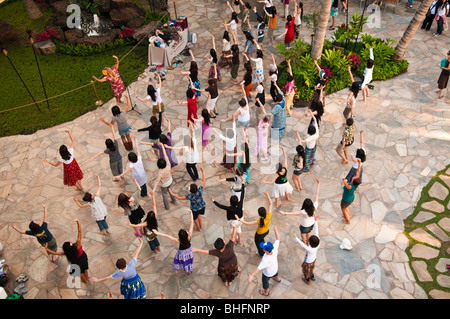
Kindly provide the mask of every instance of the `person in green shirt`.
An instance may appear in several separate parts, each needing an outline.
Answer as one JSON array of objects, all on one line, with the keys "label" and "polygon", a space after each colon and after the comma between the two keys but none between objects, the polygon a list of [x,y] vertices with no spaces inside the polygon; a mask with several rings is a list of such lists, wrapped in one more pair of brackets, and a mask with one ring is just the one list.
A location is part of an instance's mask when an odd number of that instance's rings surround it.
[{"label": "person in green shirt", "polygon": [[350,185],[346,180],[345,176],[342,178],[344,183],[342,200],[341,201],[341,209],[344,217],[343,222],[350,225],[350,216],[349,207],[352,203],[354,201],[355,195],[354,193],[357,188],[361,182],[360,174],[361,168],[361,160],[357,158],[358,162],[358,167],[356,175],[352,179]]}]

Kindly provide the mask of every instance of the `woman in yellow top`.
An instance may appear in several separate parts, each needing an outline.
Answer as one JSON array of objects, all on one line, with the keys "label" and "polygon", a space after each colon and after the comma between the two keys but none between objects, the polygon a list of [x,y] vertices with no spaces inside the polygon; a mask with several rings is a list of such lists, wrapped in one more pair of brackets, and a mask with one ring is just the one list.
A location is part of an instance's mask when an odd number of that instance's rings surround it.
[{"label": "woman in yellow top", "polygon": [[268,200],[269,204],[269,208],[267,211],[265,207],[259,207],[258,212],[259,217],[256,221],[250,222],[245,221],[241,219],[235,214],[236,219],[246,225],[257,225],[256,233],[254,238],[257,249],[260,256],[264,256],[264,251],[260,247],[260,242],[264,242],[264,238],[268,235],[269,231],[269,225],[272,215],[271,210],[272,212],[272,202],[270,197],[268,193],[264,192]]}]

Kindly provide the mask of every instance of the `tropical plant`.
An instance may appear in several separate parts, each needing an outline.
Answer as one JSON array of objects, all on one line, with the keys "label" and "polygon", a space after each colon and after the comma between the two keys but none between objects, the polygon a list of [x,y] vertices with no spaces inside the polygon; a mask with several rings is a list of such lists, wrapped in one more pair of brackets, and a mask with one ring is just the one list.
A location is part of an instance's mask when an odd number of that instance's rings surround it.
[{"label": "tropical plant", "polygon": [[300,38],[297,40],[295,40],[291,48],[287,49],[284,43],[285,42],[276,43],[275,47],[280,55],[283,56],[286,61],[291,60],[291,65],[296,65],[300,63],[300,59],[302,55],[303,55],[311,50],[311,45],[310,45]]},{"label": "tropical plant", "polygon": [[102,3],[100,2],[96,2],[92,0],[79,0],[78,2],[81,8],[88,12],[92,13],[93,14],[98,14],[98,7],[102,5]]},{"label": "tropical plant", "polygon": [[144,24],[147,24],[151,22],[152,21],[159,21],[163,24],[167,23],[167,22],[170,18],[169,14],[156,11],[152,11],[150,10],[146,12],[146,13],[144,21]]}]

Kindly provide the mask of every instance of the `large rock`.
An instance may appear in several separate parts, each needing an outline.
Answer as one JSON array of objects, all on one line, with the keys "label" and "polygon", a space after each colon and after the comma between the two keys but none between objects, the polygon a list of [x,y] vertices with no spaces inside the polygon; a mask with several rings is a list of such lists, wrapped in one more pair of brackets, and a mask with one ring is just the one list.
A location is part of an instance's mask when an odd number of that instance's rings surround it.
[{"label": "large rock", "polygon": [[92,45],[113,42],[117,35],[116,33],[109,33],[111,34],[95,36],[84,37],[76,41],[78,45],[79,44]]},{"label": "large rock", "polygon": [[54,25],[64,28],[67,28],[67,20],[68,16],[66,11],[68,6],[70,5],[70,2],[65,0],[61,0],[63,1],[58,1],[51,3],[51,6],[53,10],[53,21]]},{"label": "large rock", "polygon": [[34,48],[37,53],[43,55],[51,55],[56,53],[56,47],[54,43],[49,39],[48,40],[37,42],[34,44]]},{"label": "large rock", "polygon": [[151,22],[136,29],[134,34],[131,36],[137,41],[139,41],[143,39],[144,38],[148,38],[150,33],[155,30],[161,26],[161,22],[159,21],[151,21]]},{"label": "large rock", "polygon": [[6,21],[2,20],[0,20],[0,31],[1,29],[0,36],[0,43],[5,44],[6,44],[15,40],[16,38],[16,33],[15,33],[12,25]]},{"label": "large rock", "polygon": [[75,44],[79,41],[78,40],[83,38],[83,31],[82,31],[78,29],[71,29],[69,30],[64,32],[65,37],[66,41],[67,42],[71,44]]},{"label": "large rock", "polygon": [[112,0],[111,5],[112,10],[109,12],[110,18],[116,27],[126,26],[135,29],[139,27],[143,24],[145,17],[145,10],[140,8],[135,4],[127,0]]}]

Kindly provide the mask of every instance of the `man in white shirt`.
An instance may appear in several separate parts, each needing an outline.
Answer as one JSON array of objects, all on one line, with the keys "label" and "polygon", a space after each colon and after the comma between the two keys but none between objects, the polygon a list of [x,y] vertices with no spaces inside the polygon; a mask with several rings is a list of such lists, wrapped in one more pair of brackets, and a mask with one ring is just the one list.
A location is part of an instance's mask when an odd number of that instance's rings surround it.
[{"label": "man in white shirt", "polygon": [[137,139],[138,138],[134,137],[136,148],[136,152],[128,152],[128,158],[130,162],[127,170],[122,173],[119,177],[122,177],[131,171],[132,173],[132,179],[141,191],[141,197],[145,197],[148,195],[147,190],[147,178],[144,166],[143,167],[142,157],[137,144]]},{"label": "man in white shirt", "polygon": [[235,124],[236,117],[234,113],[232,116],[233,121],[232,130],[227,129],[227,136],[222,135],[220,131],[216,128],[213,128],[216,133],[221,140],[225,142],[225,150],[222,163],[220,164],[222,165],[226,168],[233,170],[235,165],[235,157],[233,156],[227,156],[227,154],[232,154],[237,153],[236,144],[237,146],[236,126],[236,122]]},{"label": "man in white shirt", "polygon": [[277,258],[280,241],[276,225],[273,228],[275,234],[276,240],[273,245],[271,242],[261,242],[260,245],[261,249],[263,249],[265,253],[259,265],[252,274],[249,275],[249,282],[251,282],[258,272],[262,270],[262,279],[263,289],[258,290],[260,294],[265,296],[269,296],[269,281],[271,278],[278,282],[282,281],[281,280],[278,275],[278,262]]}]

